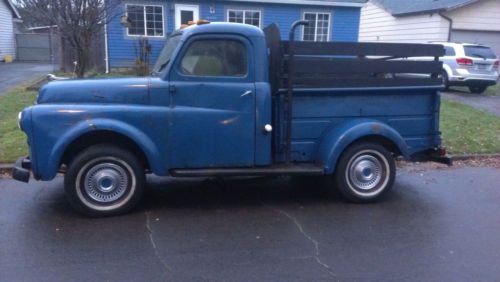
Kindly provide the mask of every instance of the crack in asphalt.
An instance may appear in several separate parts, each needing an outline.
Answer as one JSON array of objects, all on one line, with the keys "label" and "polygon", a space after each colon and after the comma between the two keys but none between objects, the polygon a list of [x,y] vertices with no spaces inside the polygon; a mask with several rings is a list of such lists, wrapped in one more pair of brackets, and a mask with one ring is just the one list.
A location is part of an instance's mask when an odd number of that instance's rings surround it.
[{"label": "crack in asphalt", "polygon": [[[314,245],[315,251],[314,256],[310,256],[310,258],[314,259],[321,267],[325,269],[330,276],[337,278],[336,274],[333,271],[329,265],[323,262],[320,258],[320,253],[319,242],[310,236],[303,228],[302,224],[294,217],[290,214],[284,211],[269,205],[268,205],[262,201],[261,202],[262,205],[269,208],[274,211],[285,216],[294,222],[294,223],[299,230],[302,235],[306,238]],[[215,184],[222,188],[225,188],[225,183],[223,179],[219,179]]]},{"label": "crack in asphalt", "polygon": [[295,217],[288,213],[280,209],[264,204],[264,206],[266,206],[276,212],[287,217],[288,218],[293,221],[293,222],[296,226],[302,235],[306,238],[314,245],[315,251],[314,256],[310,256],[310,258],[313,258],[316,262],[318,264],[326,270],[332,277],[336,277],[336,275],[328,264],[324,263],[320,258],[320,253],[319,242],[312,237],[306,232],[305,231],[302,225]]},{"label": "crack in asphalt", "polygon": [[154,234],[151,227],[150,223],[151,223],[150,217],[150,213],[147,211],[145,211],[146,221],[145,225],[146,229],[148,232],[149,239],[154,251],[155,255],[162,265],[165,271],[165,273],[171,272],[172,271],[168,264],[164,261],[160,255],[154,239]]}]

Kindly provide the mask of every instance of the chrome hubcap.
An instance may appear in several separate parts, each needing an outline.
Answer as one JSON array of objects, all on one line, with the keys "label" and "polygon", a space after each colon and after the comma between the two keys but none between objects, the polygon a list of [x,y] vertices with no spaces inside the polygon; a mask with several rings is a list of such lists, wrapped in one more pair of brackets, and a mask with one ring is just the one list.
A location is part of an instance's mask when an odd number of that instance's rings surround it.
[{"label": "chrome hubcap", "polygon": [[86,194],[92,199],[101,203],[106,203],[116,201],[125,194],[129,183],[129,178],[127,172],[122,167],[112,163],[101,163],[89,169],[84,178],[84,186]]},{"label": "chrome hubcap", "polygon": [[349,179],[353,186],[358,189],[363,190],[370,190],[376,187],[381,181],[383,177],[383,170],[381,162],[375,157],[370,155],[361,155],[354,159],[351,163],[349,170]]}]

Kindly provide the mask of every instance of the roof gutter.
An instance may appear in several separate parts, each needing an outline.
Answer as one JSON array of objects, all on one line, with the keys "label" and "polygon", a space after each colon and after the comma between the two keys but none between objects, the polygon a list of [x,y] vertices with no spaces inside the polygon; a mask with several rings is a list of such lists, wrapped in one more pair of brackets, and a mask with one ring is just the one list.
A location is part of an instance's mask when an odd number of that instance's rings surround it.
[{"label": "roof gutter", "polygon": [[451,37],[453,26],[453,19],[452,19],[449,17],[443,14],[443,12],[439,12],[438,14],[442,17],[449,22],[449,26],[448,35],[447,41],[449,42],[451,41]]},{"label": "roof gutter", "polygon": [[[289,0],[285,2],[287,4],[320,6],[326,6],[349,7],[359,7],[359,8],[363,7],[366,3],[352,2],[339,2],[335,1],[313,0]],[[283,4],[283,0],[264,0],[260,1],[252,0],[231,0],[234,2],[246,2],[257,3],[255,2],[266,4],[264,3],[275,4]]]},{"label": "roof gutter", "polygon": [[[400,17],[413,15],[430,14],[437,13],[441,15],[443,15],[440,13],[459,9],[468,6],[475,3],[479,1],[480,0],[468,0],[470,1],[460,4],[459,4],[452,6],[448,6],[437,8],[421,10],[412,11],[408,12],[394,13],[394,12],[387,9],[381,3],[382,7],[383,7],[395,17]],[[376,0],[374,3],[378,3]]]},{"label": "roof gutter", "polygon": [[460,4],[453,6],[447,8],[447,11],[449,11],[457,9],[473,4],[477,2],[479,2],[479,0],[470,0],[470,1]]},{"label": "roof gutter", "polygon": [[438,13],[439,14],[444,11],[446,11],[446,9],[440,8],[438,9],[426,10],[420,11],[416,11],[400,13],[390,13],[395,17],[399,17],[410,16],[421,15]]},{"label": "roof gutter", "polygon": [[20,19],[21,19],[21,17],[16,7],[11,1],[12,0],[6,0],[7,3],[13,13],[15,18]]}]

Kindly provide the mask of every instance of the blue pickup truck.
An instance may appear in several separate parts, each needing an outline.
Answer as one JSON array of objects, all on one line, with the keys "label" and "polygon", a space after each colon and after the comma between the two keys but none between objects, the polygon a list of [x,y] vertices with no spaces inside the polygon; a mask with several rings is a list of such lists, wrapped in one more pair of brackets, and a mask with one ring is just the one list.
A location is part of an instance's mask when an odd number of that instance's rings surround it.
[{"label": "blue pickup truck", "polygon": [[[77,210],[91,216],[112,215],[127,212],[137,204],[144,190],[146,174],[177,177],[207,177],[285,175],[312,175],[329,179],[330,188],[339,190],[346,199],[356,202],[369,202],[379,199],[391,189],[396,175],[395,159],[401,157],[409,161],[432,161],[451,163],[442,147],[439,128],[440,96],[442,66],[438,58],[444,54],[443,46],[434,45],[362,43],[301,42],[293,40],[299,28],[308,22],[298,21],[291,28],[289,41],[281,41],[278,27],[272,25],[263,30],[243,24],[201,22],[170,34],[150,77],[54,81],[41,88],[36,104],[23,110],[19,115],[19,126],[26,134],[30,149],[29,156],[20,158],[13,171],[13,178],[27,183],[32,176],[37,180],[50,181],[60,172],[65,174],[64,186],[69,199]],[[408,61],[401,58],[434,56],[436,61]],[[415,73],[428,75],[408,76]]]}]

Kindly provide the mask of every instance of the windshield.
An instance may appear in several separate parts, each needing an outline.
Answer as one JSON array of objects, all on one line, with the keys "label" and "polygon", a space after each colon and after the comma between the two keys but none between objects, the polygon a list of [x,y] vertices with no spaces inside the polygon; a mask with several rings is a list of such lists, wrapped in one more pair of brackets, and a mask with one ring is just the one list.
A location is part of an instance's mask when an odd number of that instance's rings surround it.
[{"label": "windshield", "polygon": [[169,63],[171,59],[171,57],[173,53],[177,48],[180,42],[182,36],[180,34],[169,38],[166,43],[158,58],[153,70],[152,74],[157,74],[161,72]]},{"label": "windshield", "polygon": [[481,46],[464,46],[465,54],[466,56],[484,59],[496,59],[496,56],[490,48]]}]

